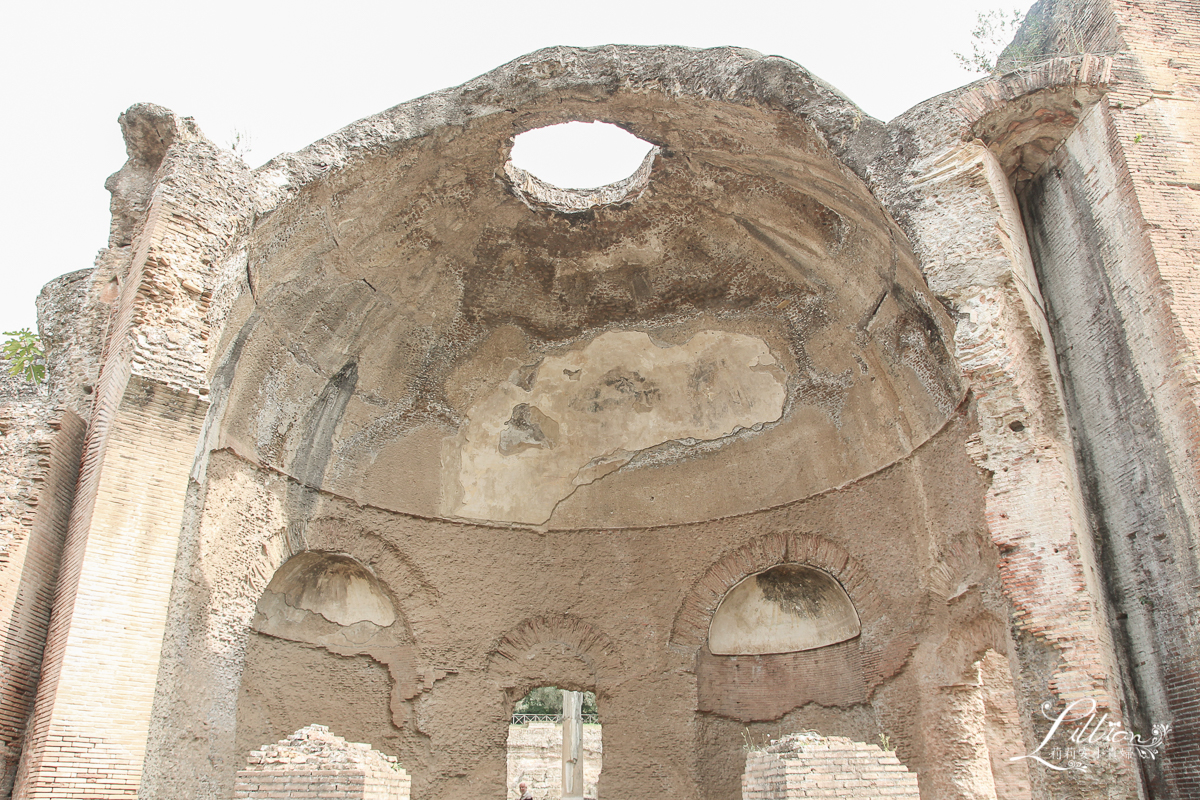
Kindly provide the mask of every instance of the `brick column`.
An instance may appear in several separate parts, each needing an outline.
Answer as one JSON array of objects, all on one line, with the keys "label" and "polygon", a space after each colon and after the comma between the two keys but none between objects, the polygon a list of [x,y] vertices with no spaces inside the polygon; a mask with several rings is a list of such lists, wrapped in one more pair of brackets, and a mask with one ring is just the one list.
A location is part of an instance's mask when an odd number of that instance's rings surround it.
[{"label": "brick column", "polygon": [[44,674],[15,793],[16,798],[133,798],[138,791],[189,471],[207,404],[194,395],[135,377],[130,379],[108,427],[102,452],[85,460],[79,484],[94,500],[75,507],[64,553],[62,576],[47,643]]}]

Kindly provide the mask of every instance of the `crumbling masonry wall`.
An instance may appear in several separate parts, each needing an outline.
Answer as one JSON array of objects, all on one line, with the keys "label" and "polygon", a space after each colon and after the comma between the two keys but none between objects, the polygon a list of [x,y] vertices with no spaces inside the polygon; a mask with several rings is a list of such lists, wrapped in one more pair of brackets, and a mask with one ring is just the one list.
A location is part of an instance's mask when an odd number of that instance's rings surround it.
[{"label": "crumbling masonry wall", "polygon": [[1035,54],[1069,45],[1071,30],[1079,47],[1114,50],[1114,89],[1084,119],[1024,188],[1022,205],[1040,281],[1055,328],[1055,346],[1075,431],[1075,449],[1088,477],[1083,495],[1102,557],[1112,609],[1110,620],[1125,673],[1126,715],[1145,731],[1156,723],[1171,723],[1165,758],[1145,764],[1152,793],[1173,797],[1200,798],[1200,763],[1191,755],[1200,744],[1200,655],[1194,635],[1200,490],[1195,455],[1200,435],[1197,352],[1200,335],[1197,221],[1199,216],[1200,71],[1194,48],[1200,32],[1200,5],[1188,1],[1151,6],[1142,2],[1038,3],[1013,48]]},{"label": "crumbling masonry wall", "polygon": [[[477,798],[505,792],[505,742],[513,703],[535,685],[597,692],[607,753],[599,793],[730,800],[741,793],[745,741],[803,730],[870,743],[885,734],[928,798],[1191,796],[1192,680],[1192,584],[1194,360],[1190,354],[1193,105],[1183,44],[1147,21],[1176,12],[1101,0],[1038,14],[1086,32],[1094,52],[1057,57],[1064,39],[1049,36],[1037,64],[931,99],[884,126],[789,61],[734,48],[548,48],[466,84],[386,111],[251,172],[165,108],[138,105],[121,117],[130,160],[111,180],[114,227],[94,270],[61,283],[44,316],[60,432],[46,439],[46,410],[13,411],[12,464],[49,454],[54,486],[71,485],[66,465],[81,464],[69,508],[28,481],[9,494],[17,540],[43,523],[64,543],[52,614],[44,598],[53,579],[39,568],[31,617],[47,634],[31,725],[5,728],[8,748],[21,747],[16,797],[230,797],[247,752],[316,722],[400,760],[418,797]],[[713,654],[707,631],[722,598],[742,583],[775,568],[816,570],[845,590],[859,634],[813,650]],[[1035,746],[1047,729],[1040,707],[1083,697],[1139,725],[1169,714],[1180,734],[1160,765],[1141,775],[1119,757],[1083,773],[1002,769],[1001,753]],[[616,121],[657,147],[629,183],[587,196],[541,187],[506,164],[514,134],[569,119]],[[1155,429],[1167,446],[1146,446],[1139,436]]]},{"label": "crumbling masonry wall", "polygon": [[301,729],[277,743],[267,745],[249,755],[247,768],[238,772],[234,795],[237,800],[289,800],[293,798],[324,798],[330,800],[407,800],[410,796],[410,778],[394,758],[379,753],[362,743],[350,743],[330,733],[324,726],[312,725]]},{"label": "crumbling masonry wall", "polygon": [[885,797],[901,800],[920,800],[916,775],[909,772],[899,760],[876,745],[852,741],[843,737],[823,737],[813,734],[793,734],[766,746],[752,748],[747,753],[741,793],[743,800],[798,800],[802,798],[850,800]]}]

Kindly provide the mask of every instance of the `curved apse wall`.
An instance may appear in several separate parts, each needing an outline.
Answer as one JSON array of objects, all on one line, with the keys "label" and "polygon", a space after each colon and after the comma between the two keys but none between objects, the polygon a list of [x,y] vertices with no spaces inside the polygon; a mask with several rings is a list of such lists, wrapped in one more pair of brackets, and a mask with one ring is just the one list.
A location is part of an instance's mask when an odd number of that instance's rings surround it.
[{"label": "curved apse wall", "polygon": [[249,252],[255,303],[238,309],[222,347],[237,371],[222,420],[221,445],[306,483],[381,508],[434,517],[564,528],[645,526],[706,520],[793,501],[875,471],[909,453],[939,429],[962,397],[947,343],[950,321],[924,284],[903,236],[859,180],[830,154],[817,133],[795,116],[763,107],[620,92],[605,97],[603,114],[656,146],[646,190],[626,204],[568,214],[518,195],[504,169],[515,132],[597,113],[595,102],[563,94],[529,100],[517,116],[494,114],[439,131],[436,155],[418,138],[323,176],[256,225]]}]

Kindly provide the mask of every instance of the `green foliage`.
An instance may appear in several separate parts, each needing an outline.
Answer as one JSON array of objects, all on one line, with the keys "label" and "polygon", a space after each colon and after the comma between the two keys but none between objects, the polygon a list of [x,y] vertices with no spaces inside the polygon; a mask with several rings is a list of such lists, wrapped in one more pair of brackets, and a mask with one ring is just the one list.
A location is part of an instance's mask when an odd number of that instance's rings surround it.
[{"label": "green foliage", "polygon": [[892,752],[892,748],[890,744],[890,737],[884,733],[880,733],[879,738],[881,745],[882,749],[887,752]]},{"label": "green foliage", "polygon": [[0,348],[0,352],[9,362],[9,373],[39,385],[45,378],[44,352],[39,337],[26,327],[18,331],[3,332],[8,339]]},{"label": "green foliage", "polygon": [[1020,26],[1024,17],[1022,12],[1014,9],[1010,12],[999,10],[978,13],[976,27],[971,31],[972,43],[972,52],[969,56],[958,52],[953,53],[962,67],[970,71],[994,75],[1000,72],[999,57]]},{"label": "green foliage", "polygon": [[[521,700],[517,703],[514,710],[514,714],[534,714],[557,715],[562,713],[562,693],[557,687],[540,687],[532,690]],[[598,714],[595,694],[591,692],[583,692],[582,714]]]}]

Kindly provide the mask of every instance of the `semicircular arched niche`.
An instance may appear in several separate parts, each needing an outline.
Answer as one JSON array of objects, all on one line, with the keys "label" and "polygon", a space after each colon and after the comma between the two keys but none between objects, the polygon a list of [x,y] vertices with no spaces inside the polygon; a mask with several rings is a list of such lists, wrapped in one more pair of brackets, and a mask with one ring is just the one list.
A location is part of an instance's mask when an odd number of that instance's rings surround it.
[{"label": "semicircular arched niche", "polygon": [[283,639],[339,648],[391,643],[394,638],[392,628],[398,617],[391,599],[375,575],[365,566],[351,556],[332,552],[304,551],[291,558],[278,569],[258,602],[251,626],[258,632]]},{"label": "semicircular arched niche", "polygon": [[846,591],[835,578],[822,570],[803,565],[783,564],[748,577],[735,586],[725,595],[713,616],[709,631],[709,650],[716,655],[753,655],[774,654],[812,650],[858,637],[861,629],[858,615]]}]

